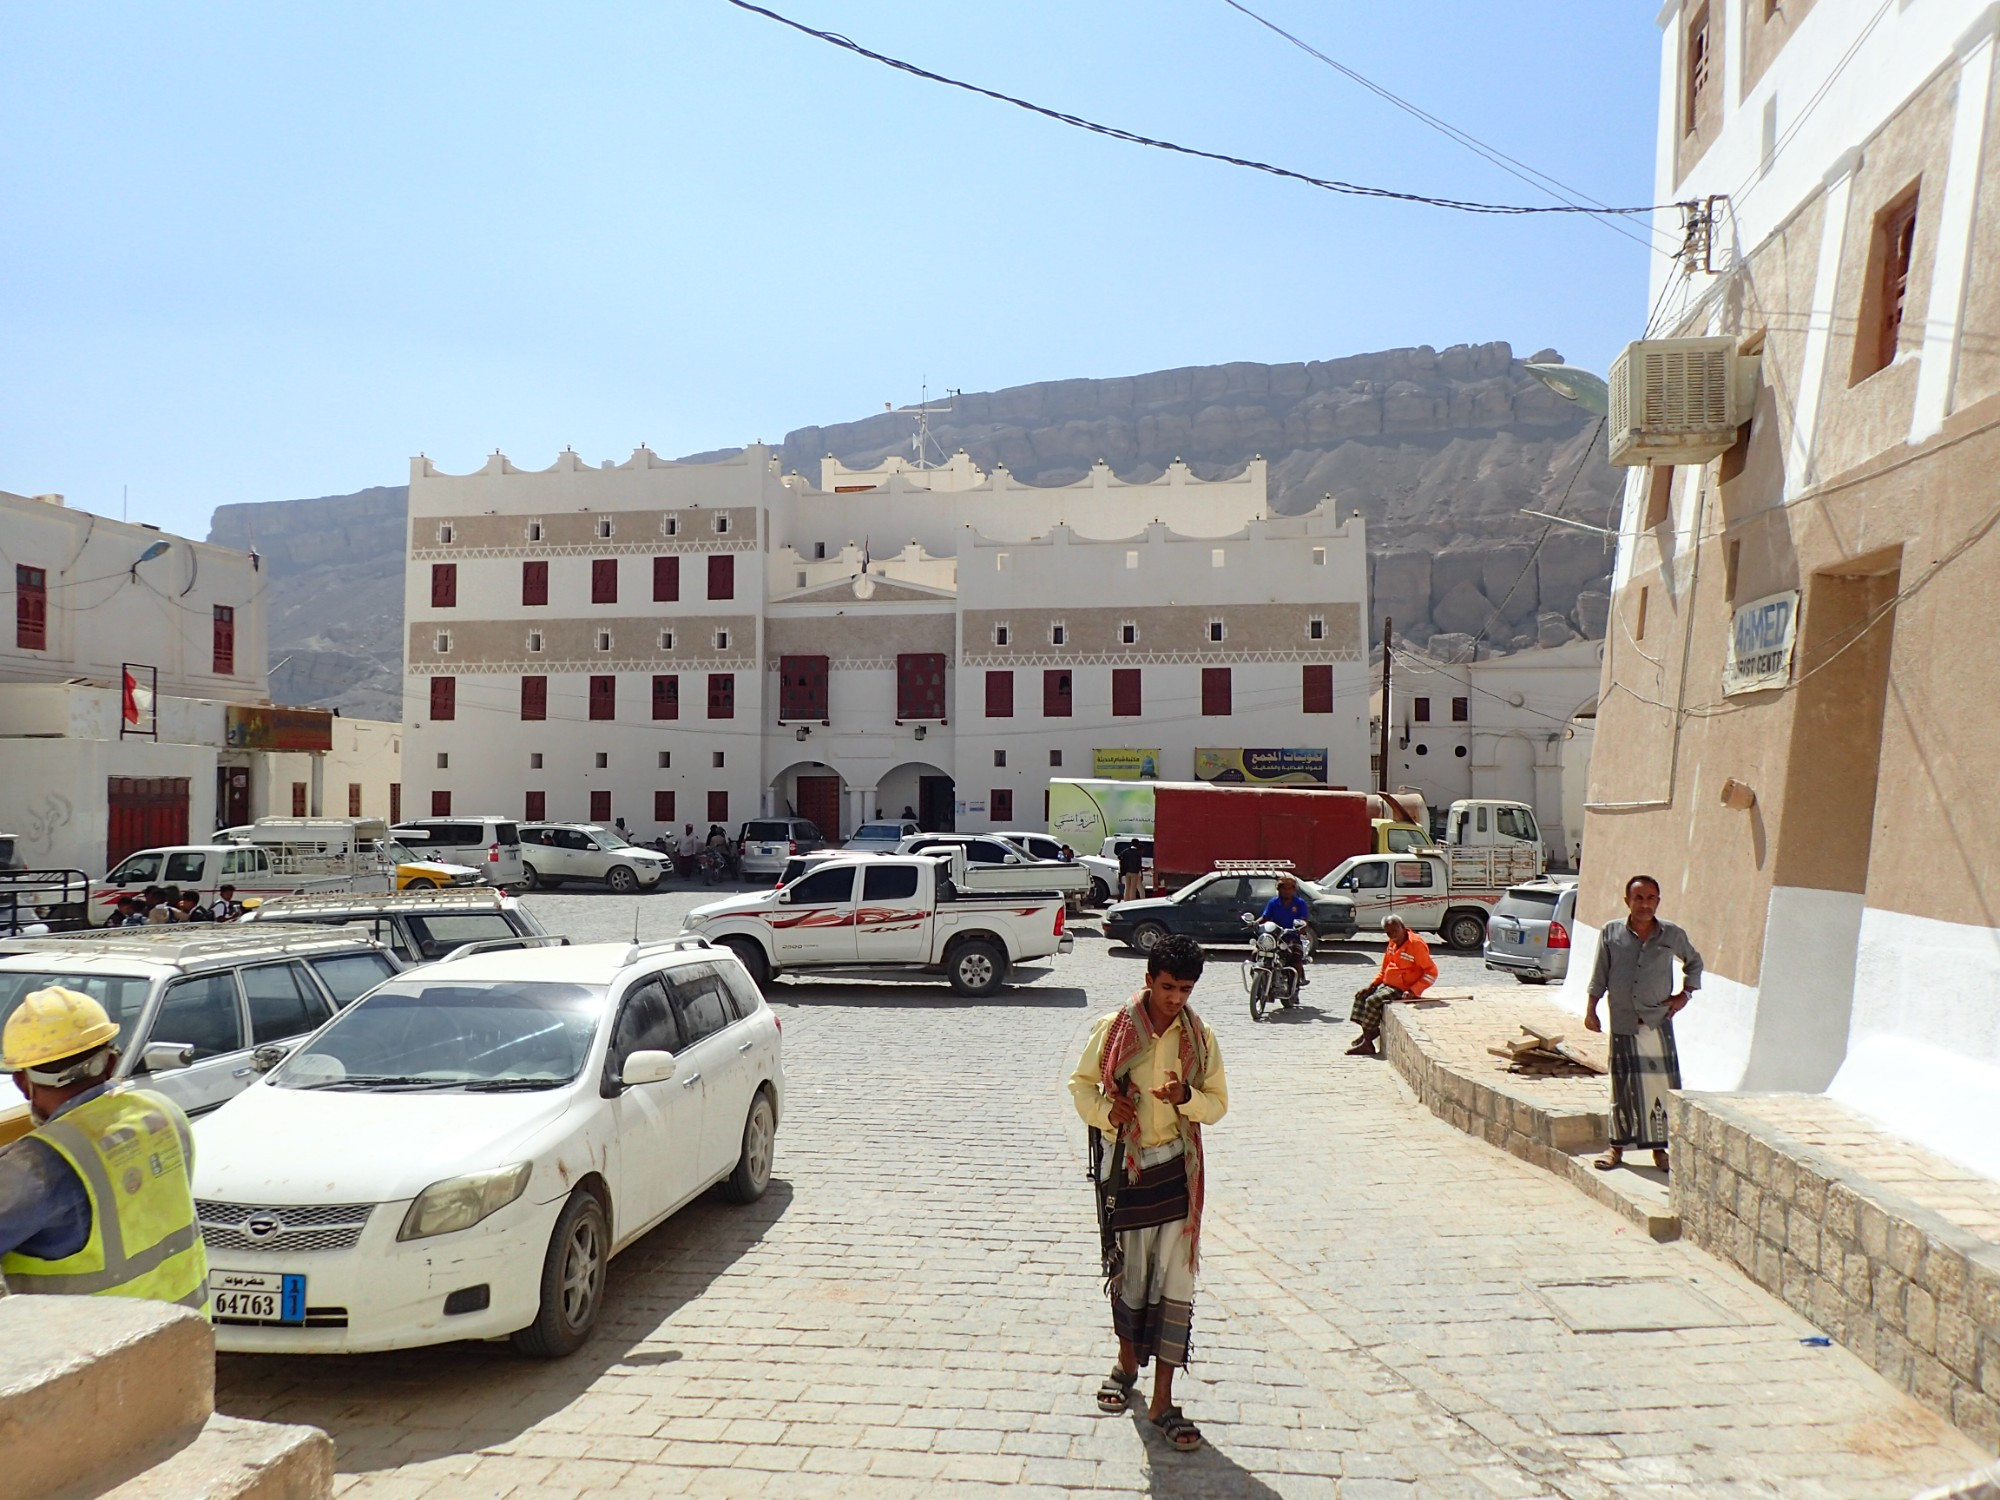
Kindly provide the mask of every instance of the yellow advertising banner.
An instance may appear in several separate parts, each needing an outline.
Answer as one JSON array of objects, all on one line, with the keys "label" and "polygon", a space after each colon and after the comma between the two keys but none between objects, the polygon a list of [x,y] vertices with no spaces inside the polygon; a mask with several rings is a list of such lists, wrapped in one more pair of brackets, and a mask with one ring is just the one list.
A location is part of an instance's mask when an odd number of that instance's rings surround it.
[{"label": "yellow advertising banner", "polygon": [[1099,779],[1124,780],[1155,780],[1159,778],[1159,764],[1161,752],[1158,748],[1095,748],[1093,752],[1092,776]]}]

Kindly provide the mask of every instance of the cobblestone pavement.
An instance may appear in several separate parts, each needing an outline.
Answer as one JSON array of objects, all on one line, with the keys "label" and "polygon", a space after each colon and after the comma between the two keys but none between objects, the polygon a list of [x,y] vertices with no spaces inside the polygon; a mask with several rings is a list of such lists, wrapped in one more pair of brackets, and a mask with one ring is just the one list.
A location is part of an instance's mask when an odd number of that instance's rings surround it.
[{"label": "cobblestone pavement", "polygon": [[[738,1495],[1308,1497],[1903,1496],[1976,1465],[1979,1451],[1840,1350],[1801,1345],[1809,1327],[1715,1261],[1684,1245],[1659,1246],[1555,1179],[1452,1131],[1415,1105],[1385,1064],[1344,1057],[1346,1003],[1371,959],[1353,950],[1318,966],[1306,1007],[1252,1025],[1233,962],[1212,967],[1194,999],[1217,1030],[1233,1086],[1231,1115],[1209,1133],[1210,1195],[1194,1364],[1178,1392],[1210,1442],[1194,1456],[1168,1452],[1137,1416],[1098,1416],[1091,1395],[1112,1354],[1083,1163],[1083,1134],[1062,1088],[1090,1016],[1135,988],[1140,962],[1088,933],[1044,978],[987,1003],[958,1002],[945,988],[800,982],[777,988],[791,1087],[773,1190],[756,1206],[695,1203],[620,1257],[597,1338],[570,1360],[536,1364],[494,1344],[328,1360],[223,1358],[217,1404],[231,1414],[319,1424],[336,1437],[343,1490],[354,1497]],[[566,894],[533,898],[550,927],[581,939],[630,935],[632,901]],[[1583,1303],[1628,1328],[1678,1290],[1680,1327],[1648,1332],[1573,1332]],[[670,892],[638,902],[647,935],[672,929],[694,896]],[[1484,982],[1476,962],[1449,959],[1445,984]]]}]

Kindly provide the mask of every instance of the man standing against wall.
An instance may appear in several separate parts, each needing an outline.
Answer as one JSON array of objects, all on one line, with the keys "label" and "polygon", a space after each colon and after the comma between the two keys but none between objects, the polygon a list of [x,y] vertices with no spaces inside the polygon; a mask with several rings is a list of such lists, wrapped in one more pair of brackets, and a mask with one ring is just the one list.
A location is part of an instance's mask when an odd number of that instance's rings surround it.
[{"label": "man standing against wall", "polygon": [[[1603,927],[1587,995],[1585,1029],[1598,1033],[1606,1029],[1597,1009],[1600,999],[1609,996],[1609,1055],[1612,1098],[1609,1151],[1593,1163],[1600,1171],[1619,1167],[1626,1149],[1651,1149],[1656,1168],[1668,1170],[1668,1093],[1682,1086],[1671,1018],[1686,1006],[1702,980],[1703,960],[1682,928],[1657,918],[1662,892],[1652,876],[1635,875],[1625,885],[1628,919],[1612,921]],[[1673,987],[1673,960],[1682,964],[1681,989]]]}]

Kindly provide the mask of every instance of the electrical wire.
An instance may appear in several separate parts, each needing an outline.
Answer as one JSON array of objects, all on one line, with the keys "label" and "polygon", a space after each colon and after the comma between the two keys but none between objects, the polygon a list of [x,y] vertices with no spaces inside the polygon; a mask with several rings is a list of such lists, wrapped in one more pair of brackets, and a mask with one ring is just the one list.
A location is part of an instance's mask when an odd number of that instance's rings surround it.
[{"label": "electrical wire", "polygon": [[841,34],[809,26],[749,0],[725,0],[730,5],[882,65],[919,78],[1004,103],[1070,127],[1133,144],[1264,173],[1337,194],[1426,205],[1466,213],[1507,216],[1552,215],[1633,216],[1650,214],[1670,205],[1594,208],[1568,204],[1546,205],[1510,205],[1426,195],[1316,176],[1258,160],[1192,147],[1103,124],[1012,95],[944,75],[866,47]]},{"label": "electrical wire", "polygon": [[[1473,647],[1488,638],[1488,633],[1499,620],[1506,606],[1534,566],[1538,554],[1558,523],[1550,520],[1544,527],[1532,546],[1521,570],[1507,592],[1495,606],[1487,622],[1473,639]],[[1607,425],[1608,417],[1599,417],[1561,495],[1551,510],[1561,512],[1594,451],[1597,439]]]},{"label": "electrical wire", "polygon": [[[1224,4],[1267,29],[1316,60],[1530,186],[1586,212],[1594,208],[1597,221],[1654,254],[1675,254],[1637,236],[1611,216],[1608,205],[1501,151],[1390,91],[1237,0],[1223,0]],[[1664,232],[1647,225],[1648,234],[1673,242]]]}]

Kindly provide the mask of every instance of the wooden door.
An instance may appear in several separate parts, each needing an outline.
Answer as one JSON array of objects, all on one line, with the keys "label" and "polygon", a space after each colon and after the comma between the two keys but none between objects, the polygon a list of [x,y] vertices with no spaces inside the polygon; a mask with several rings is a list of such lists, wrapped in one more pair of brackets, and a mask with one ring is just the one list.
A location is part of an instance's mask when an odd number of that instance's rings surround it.
[{"label": "wooden door", "polygon": [[185,844],[188,839],[190,798],[188,778],[151,778],[107,777],[107,870],[129,854],[140,849]]},{"label": "wooden door", "polygon": [[801,775],[797,779],[797,815],[814,823],[829,842],[836,841],[842,836],[840,805],[841,801],[841,779],[838,775],[810,776]]}]

